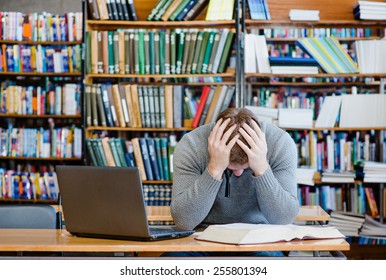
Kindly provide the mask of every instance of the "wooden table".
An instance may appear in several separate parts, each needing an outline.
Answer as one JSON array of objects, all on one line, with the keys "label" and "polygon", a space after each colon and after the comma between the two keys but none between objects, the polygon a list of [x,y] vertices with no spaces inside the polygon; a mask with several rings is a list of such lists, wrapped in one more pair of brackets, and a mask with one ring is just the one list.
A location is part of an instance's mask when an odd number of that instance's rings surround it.
[{"label": "wooden table", "polygon": [[[321,222],[327,222],[330,216],[318,205],[301,206],[298,214],[295,220],[298,221]],[[148,221],[154,222],[155,221],[173,221],[170,211],[170,206],[147,206],[146,209],[148,216]]]},{"label": "wooden table", "polygon": [[194,251],[211,251],[215,252],[230,251],[244,252],[249,251],[345,251],[349,250],[350,246],[344,239],[304,240],[299,241],[268,243],[266,244],[242,245],[233,245],[201,241],[196,240],[195,237],[198,233],[192,235],[184,238],[160,241],[150,242],[90,238],[74,237],[65,230],[37,229],[0,229],[0,251],[13,252],[112,252],[116,253],[123,252],[161,252]]}]

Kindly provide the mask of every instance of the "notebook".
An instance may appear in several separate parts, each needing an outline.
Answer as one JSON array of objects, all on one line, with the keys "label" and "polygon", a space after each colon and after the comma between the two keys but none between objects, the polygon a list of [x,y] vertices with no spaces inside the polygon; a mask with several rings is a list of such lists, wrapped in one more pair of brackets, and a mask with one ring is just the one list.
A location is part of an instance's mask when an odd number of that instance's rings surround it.
[{"label": "notebook", "polygon": [[148,241],[164,239],[178,238],[190,235],[195,232],[190,230],[179,230],[174,226],[149,226],[146,213],[146,207],[143,196],[142,186],[139,169],[130,167],[105,167],[83,166],[56,166],[59,188],[62,200],[62,204],[65,221],[66,230],[75,236],[88,237],[120,239]]}]

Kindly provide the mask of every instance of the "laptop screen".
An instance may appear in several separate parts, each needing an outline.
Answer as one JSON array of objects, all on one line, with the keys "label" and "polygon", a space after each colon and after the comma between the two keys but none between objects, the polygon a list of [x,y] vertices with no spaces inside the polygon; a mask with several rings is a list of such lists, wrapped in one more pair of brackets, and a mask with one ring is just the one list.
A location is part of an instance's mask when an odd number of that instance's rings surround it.
[{"label": "laptop screen", "polygon": [[69,166],[56,166],[60,193],[62,197],[62,204],[64,215],[66,229],[73,234],[86,236],[90,235],[132,237],[145,238],[149,236],[148,222],[146,215],[146,209],[143,197],[142,186],[138,168],[120,167]]}]

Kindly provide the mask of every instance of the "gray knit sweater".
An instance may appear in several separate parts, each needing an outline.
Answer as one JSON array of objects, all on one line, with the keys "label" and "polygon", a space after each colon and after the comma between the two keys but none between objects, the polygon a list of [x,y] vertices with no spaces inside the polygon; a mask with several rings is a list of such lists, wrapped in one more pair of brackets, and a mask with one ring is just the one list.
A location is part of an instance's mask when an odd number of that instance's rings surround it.
[{"label": "gray knit sweater", "polygon": [[284,131],[270,124],[262,123],[262,129],[265,134],[268,148],[267,157],[270,166],[263,175],[255,177],[249,167],[240,177],[230,176],[230,197],[225,197],[226,178],[224,174],[221,180],[214,179],[209,173],[207,168],[209,160],[208,145],[208,138],[214,124],[210,124],[202,126],[185,135],[179,142],[174,152],[173,177],[171,212],[176,225],[182,229],[193,229],[199,226],[205,227],[210,224],[237,223],[258,223],[287,224],[292,223],[298,212],[299,206],[297,195],[296,170],[297,162],[297,150],[292,138]]}]

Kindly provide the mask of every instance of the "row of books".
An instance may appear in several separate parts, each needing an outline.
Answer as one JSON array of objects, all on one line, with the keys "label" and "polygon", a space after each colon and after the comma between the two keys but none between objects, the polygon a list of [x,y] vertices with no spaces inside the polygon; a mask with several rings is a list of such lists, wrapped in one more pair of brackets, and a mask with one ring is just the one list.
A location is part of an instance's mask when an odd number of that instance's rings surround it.
[{"label": "row of books", "polygon": [[170,85],[164,86],[142,86],[126,84],[97,84],[86,86],[86,125],[117,127],[133,127],[138,128],[142,127],[165,128],[180,128],[184,126],[183,122],[184,114],[184,94],[182,86],[174,86]]},{"label": "row of books", "polygon": [[80,45],[70,46],[53,46],[31,45],[33,46],[15,44],[11,45],[2,44],[0,51],[0,72],[26,72],[43,73],[47,72],[62,73],[72,73],[81,71],[81,49]]},{"label": "row of books", "polygon": [[349,128],[384,127],[386,126],[386,116],[384,113],[386,109],[386,96],[383,94],[342,94],[344,95],[328,96],[325,97],[319,114],[316,120],[315,127],[331,128],[339,124],[339,127]]},{"label": "row of books", "polygon": [[384,54],[386,49],[386,45],[385,40],[356,40],[355,43],[355,50],[359,69],[360,73],[386,73],[386,57]]},{"label": "row of books", "polygon": [[19,12],[0,12],[0,40],[4,40],[44,42],[61,42],[65,41],[70,42],[82,40],[82,33],[83,16],[81,12],[70,12],[62,15],[45,12],[24,14]]},{"label": "row of books", "polygon": [[80,115],[81,111],[80,98],[81,94],[80,89],[80,84],[71,84],[57,85],[53,84],[51,89],[47,91],[40,86],[30,86],[26,87],[14,85],[5,86],[0,88],[0,113],[5,114],[36,115]]},{"label": "row of books", "polygon": [[144,199],[147,206],[169,206],[171,202],[171,197],[172,189],[171,185],[143,185],[143,187]]},{"label": "row of books", "polygon": [[125,20],[127,21],[132,20],[134,21],[138,19],[135,7],[133,0],[87,0],[88,14],[88,19],[101,20]]},{"label": "row of books", "polygon": [[185,20],[183,21],[195,19],[198,14],[208,5],[209,0],[159,0],[147,17],[147,20],[154,21],[162,20],[163,21],[180,21]]},{"label": "row of books", "polygon": [[335,132],[334,135],[327,133],[318,134],[315,132],[299,132],[289,131],[298,148],[299,154],[299,164],[314,167],[317,171],[330,170],[350,171],[354,170],[354,165],[360,161],[374,161],[378,159],[377,156],[380,149],[380,145],[385,145],[382,143],[376,143],[374,133],[370,131],[352,132],[348,133],[344,132]]},{"label": "row of books", "polygon": [[268,41],[271,38],[294,38],[315,37],[319,38],[328,37],[334,37],[338,39],[357,38],[368,37],[372,36],[370,28],[324,28],[317,27],[319,28],[277,28],[273,29],[269,28],[262,29],[262,32],[266,37]]},{"label": "row of books", "polygon": [[215,121],[218,114],[230,106],[234,96],[235,86],[205,86],[202,90],[198,104],[192,94],[191,90],[178,85],[156,86],[143,86],[124,84],[95,84],[86,86],[86,122],[88,126],[95,125],[93,126],[126,127],[172,128],[191,127],[184,121],[191,120],[192,122],[191,126],[195,127]]},{"label": "row of books", "polygon": [[55,128],[51,129],[39,128],[16,128],[10,125],[8,129],[0,128],[0,156],[35,158],[68,158],[81,158],[82,154],[82,133],[81,129],[74,126],[70,127]]},{"label": "row of books", "polygon": [[46,172],[42,174],[38,173],[21,172],[17,172],[13,170],[7,170],[0,168],[0,198],[19,199],[41,199],[45,200],[50,199],[58,199],[58,195],[59,191],[56,173],[52,173]]},{"label": "row of books", "polygon": [[300,205],[319,205],[326,211],[348,211],[361,214],[369,213],[373,216],[377,216],[379,212],[373,212],[370,207],[377,207],[377,201],[375,198],[373,187],[369,185],[360,184],[350,185],[345,184],[336,186],[336,185],[333,186],[326,184],[318,186],[298,186],[298,197]]},{"label": "row of books", "polygon": [[88,52],[87,69],[87,73],[132,74],[191,74],[222,73],[226,71],[227,62],[231,51],[234,32],[228,29],[216,30],[199,30],[195,29],[187,30],[180,29],[172,30],[148,30],[140,29],[136,30],[121,32],[107,31],[90,31],[86,34],[87,38],[87,48]]},{"label": "row of books", "polygon": [[172,156],[176,143],[175,136],[171,134],[170,139],[163,137],[157,137],[153,138],[149,137],[141,138],[133,138],[130,140],[126,140],[122,138],[110,138],[106,137],[93,139],[86,139],[86,144],[88,153],[91,159],[91,163],[95,166],[115,166],[132,167],[136,166],[139,168],[142,180],[172,180]]},{"label": "row of books", "polygon": [[22,161],[8,160],[10,161],[5,161],[1,162],[0,169],[4,170],[2,171],[8,170],[12,170],[16,172],[38,173],[43,174],[47,172],[50,173],[55,172],[55,166],[51,163],[52,164],[45,162],[39,162],[39,163],[31,161],[30,162],[26,161]]}]

